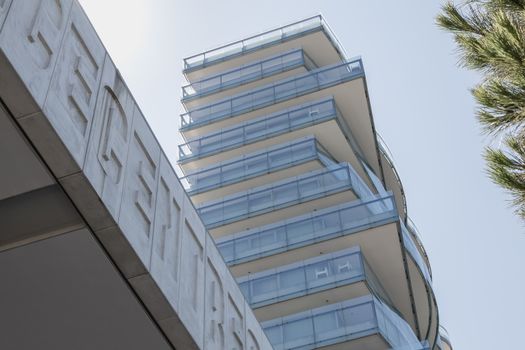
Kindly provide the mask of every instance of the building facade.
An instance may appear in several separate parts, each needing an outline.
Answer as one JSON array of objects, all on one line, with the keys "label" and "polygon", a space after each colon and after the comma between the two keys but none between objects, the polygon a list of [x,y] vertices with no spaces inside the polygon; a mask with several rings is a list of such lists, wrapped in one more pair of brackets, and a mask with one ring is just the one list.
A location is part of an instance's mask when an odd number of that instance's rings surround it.
[{"label": "building facade", "polygon": [[451,349],[448,336],[441,340],[438,307],[432,287],[432,274],[428,258],[416,228],[408,216],[403,188],[387,148],[375,130],[362,59],[348,56],[322,17],[316,16],[184,59],[184,73],[188,83],[182,87],[182,102],[186,110],[181,116],[180,131],[186,141],[179,148],[179,165],[184,174],[181,180],[248,302],[275,349]]}]

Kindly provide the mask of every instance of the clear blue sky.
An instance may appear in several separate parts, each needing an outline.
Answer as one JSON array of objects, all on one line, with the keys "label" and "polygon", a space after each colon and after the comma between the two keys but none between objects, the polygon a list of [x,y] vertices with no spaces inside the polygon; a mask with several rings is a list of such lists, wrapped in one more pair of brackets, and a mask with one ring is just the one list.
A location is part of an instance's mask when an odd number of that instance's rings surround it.
[{"label": "clear blue sky", "polygon": [[182,58],[218,45],[319,13],[324,15],[350,56],[361,55],[364,61],[376,127],[391,149],[407,195],[408,211],[420,230],[433,267],[434,287],[440,307],[440,318],[449,331],[456,350],[515,349],[521,346],[525,311],[525,287],[523,270],[525,266],[525,239],[523,223],[515,217],[508,205],[508,197],[487,178],[481,153],[484,146],[490,143],[497,144],[498,140],[482,135],[474,116],[475,104],[468,90],[480,79],[476,74],[458,68],[452,37],[438,29],[433,22],[442,1],[421,0],[381,1],[330,1],[290,0],[286,1],[212,0],[208,1],[130,0],[81,0],[96,29],[120,70],[170,159],[175,164],[180,139],[178,132],[178,116],[182,108],[179,102],[180,95]]}]

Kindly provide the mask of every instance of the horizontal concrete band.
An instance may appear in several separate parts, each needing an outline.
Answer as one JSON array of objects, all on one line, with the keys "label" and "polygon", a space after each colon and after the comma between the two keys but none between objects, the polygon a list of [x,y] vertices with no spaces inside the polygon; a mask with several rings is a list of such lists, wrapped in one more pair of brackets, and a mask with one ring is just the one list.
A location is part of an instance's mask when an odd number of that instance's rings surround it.
[{"label": "horizontal concrete band", "polygon": [[6,0],[0,6],[0,96],[14,118],[115,263],[174,347],[181,348],[220,349],[224,348],[271,349],[270,344],[196,212],[169,162],[126,85],[79,4],[75,0],[53,1],[14,1]]}]

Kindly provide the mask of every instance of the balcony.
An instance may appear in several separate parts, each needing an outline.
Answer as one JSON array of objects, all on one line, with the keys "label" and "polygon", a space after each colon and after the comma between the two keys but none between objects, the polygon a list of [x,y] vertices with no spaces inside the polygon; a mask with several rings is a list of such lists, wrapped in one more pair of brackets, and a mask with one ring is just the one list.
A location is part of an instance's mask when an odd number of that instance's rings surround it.
[{"label": "balcony", "polygon": [[[262,117],[282,113],[299,106],[305,106],[312,101],[320,101],[331,96],[337,105],[338,117],[333,125],[329,125],[330,132],[316,131],[308,131],[308,134],[323,134],[330,133],[343,135],[342,144],[351,142],[354,149],[351,153],[360,152],[375,174],[382,174],[379,163],[378,147],[375,134],[368,97],[363,65],[360,59],[356,59],[320,68],[311,72],[280,81],[239,94],[199,108],[193,109],[181,116],[181,125],[180,130],[185,139],[194,141],[206,135],[214,134],[215,140],[222,131],[231,129],[256,120]],[[201,163],[199,159],[194,158],[180,161],[181,166],[195,169],[199,167],[194,163]],[[337,154],[332,155],[339,161],[347,161],[348,153],[339,151],[334,147],[335,152],[342,153],[341,159]],[[353,136],[350,131],[345,125],[352,125]],[[192,153],[187,146],[183,154]],[[324,146],[328,149],[328,145],[321,140]],[[242,132],[239,128],[234,132]],[[281,138],[286,135],[281,132]],[[295,129],[295,133],[301,132]]]},{"label": "balcony", "polygon": [[[434,295],[430,283],[430,275],[423,258],[417,248],[412,235],[403,225],[399,218],[392,194],[384,194],[376,198],[368,198],[315,211],[311,213],[219,238],[216,243],[226,262],[235,276],[241,276],[275,268],[303,260],[307,257],[312,257],[336,251],[359,244],[371,267],[389,292],[395,306],[400,310],[415,330],[417,329],[412,307],[412,300],[408,297],[411,284],[417,308],[416,316],[424,335],[430,333],[428,339],[433,339],[431,334],[437,320]],[[405,251],[407,258],[405,262]]]},{"label": "balcony", "polygon": [[389,149],[385,142],[379,134],[377,134],[377,138],[379,150],[380,158],[382,166],[386,187],[394,193],[396,200],[397,207],[398,207],[400,216],[405,220],[407,219],[407,208],[405,195],[402,183],[399,175],[395,167],[392,154]]},{"label": "balcony", "polygon": [[408,229],[400,219],[400,224],[403,240],[403,244],[407,253],[407,265],[411,283],[413,296],[421,333],[424,338],[429,340],[431,347],[437,341],[438,335],[438,313],[436,299],[432,287],[432,277],[426,260],[418,247],[416,234]]},{"label": "balcony", "polygon": [[414,241],[412,234],[410,234],[408,230],[402,221],[400,221],[401,228],[403,236],[404,245],[406,249],[410,255],[413,259],[420,270],[426,282],[430,285],[432,284],[432,279],[427,265],[425,261],[417,247],[416,243]]},{"label": "balcony", "polygon": [[273,137],[325,121],[336,118],[337,114],[334,100],[332,98],[319,101],[312,102],[270,115],[261,117],[196,139],[179,146],[179,163],[184,163],[189,160],[201,158],[215,154],[238,148],[245,145]]},{"label": "balcony", "polygon": [[383,165],[383,172],[387,188],[393,191],[398,208],[403,208],[399,210],[400,222],[400,227],[403,238],[403,244],[408,256],[407,263],[408,270],[411,282],[413,297],[417,314],[421,335],[430,341],[432,347],[438,337],[438,314],[437,305],[434,293],[432,289],[432,277],[429,260],[425,249],[421,241],[419,233],[413,223],[407,215],[405,197],[402,184],[394,164],[392,155],[382,138],[378,134],[377,136],[380,152],[381,161]]},{"label": "balcony", "polygon": [[300,74],[316,68],[315,64],[310,60],[303,50],[299,48],[257,61],[216,74],[182,87],[182,101],[186,107],[194,107],[195,103],[191,102],[198,99],[198,104],[207,103],[209,99],[203,99],[204,97],[212,95],[216,99],[221,97],[221,92],[228,90],[228,94],[234,94],[238,92],[238,88],[249,89],[254,87],[253,83],[260,84],[264,82],[268,83],[267,78],[279,76],[281,79],[285,77],[283,73],[288,76]]},{"label": "balcony", "polygon": [[[338,200],[343,201],[353,200],[360,195],[356,192],[364,189],[362,181],[349,164],[343,163],[330,167],[256,188],[229,196],[217,201],[205,203],[196,209],[204,223],[214,236],[218,237],[226,232],[231,232],[237,227],[246,224],[241,222],[239,226],[230,224],[255,217],[259,219],[252,221],[250,226],[257,226],[292,215],[298,210],[285,212],[291,207],[303,203],[313,201],[317,199],[329,203],[331,195],[335,195],[344,192]],[[304,205],[300,211],[308,210],[308,205]],[[261,219],[260,215],[269,213],[268,217]]]},{"label": "balcony", "polygon": [[234,65],[241,65],[247,61],[251,61],[274,54],[277,49],[288,49],[302,47],[313,55],[312,59],[320,65],[330,64],[344,59],[343,49],[322,17],[319,15],[275,29],[198,54],[184,59],[184,72],[188,79],[197,79]]},{"label": "balcony", "polygon": [[437,344],[439,350],[453,350],[452,346],[448,332],[444,327],[440,325],[439,328],[439,335],[438,339]]},{"label": "balcony", "polygon": [[319,68],[310,72],[284,80],[246,92],[242,93],[212,104],[191,110],[181,115],[181,132],[226,119],[303,95],[311,92],[316,91],[347,81],[365,76],[361,60],[357,59],[351,61],[339,63],[330,66]]},{"label": "balcony", "polygon": [[394,311],[385,303],[376,297],[371,295],[351,299],[347,301],[330,305],[261,323],[275,350],[288,349],[313,349],[331,345],[330,349],[388,349],[419,350],[423,347],[408,324]]},{"label": "balcony", "polygon": [[317,306],[338,302],[372,293],[391,303],[386,292],[366,261],[358,246],[316,257],[274,269],[260,272],[238,278],[237,280],[246,298],[260,321],[272,319],[310,309]]},{"label": "balcony", "polygon": [[397,217],[392,195],[378,198],[370,198],[328,208],[282,222],[273,224],[246,232],[230,235],[217,240],[217,245],[227,264],[232,266],[252,261],[302,247],[308,246],[314,243],[340,237],[395,221]]},{"label": "balcony", "polygon": [[428,271],[428,275],[432,281],[432,271],[428,255],[424,246],[421,239],[421,235],[415,224],[410,217],[407,217],[406,228],[410,234],[416,246],[419,253],[423,259]]},{"label": "balcony", "polygon": [[314,137],[310,136],[282,144],[216,164],[196,172],[191,173],[180,179],[195,204],[216,199],[234,193],[249,189],[325,167],[337,164],[314,138]]}]

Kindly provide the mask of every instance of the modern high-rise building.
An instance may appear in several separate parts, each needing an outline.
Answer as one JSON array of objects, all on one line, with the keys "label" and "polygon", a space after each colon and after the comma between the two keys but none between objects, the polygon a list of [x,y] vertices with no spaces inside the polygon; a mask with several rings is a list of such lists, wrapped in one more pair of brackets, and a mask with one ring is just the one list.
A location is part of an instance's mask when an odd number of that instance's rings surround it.
[{"label": "modern high-rise building", "polygon": [[448,337],[440,329],[437,303],[432,287],[432,274],[428,258],[416,228],[408,216],[403,188],[387,148],[375,130],[363,63],[360,58],[350,58],[321,16],[315,16],[184,59],[184,74],[188,82],[182,89],[182,102],[187,112],[182,114],[180,131],[186,142],[179,146],[179,164],[184,174],[181,180],[257,318],[275,349],[451,349]]}]

